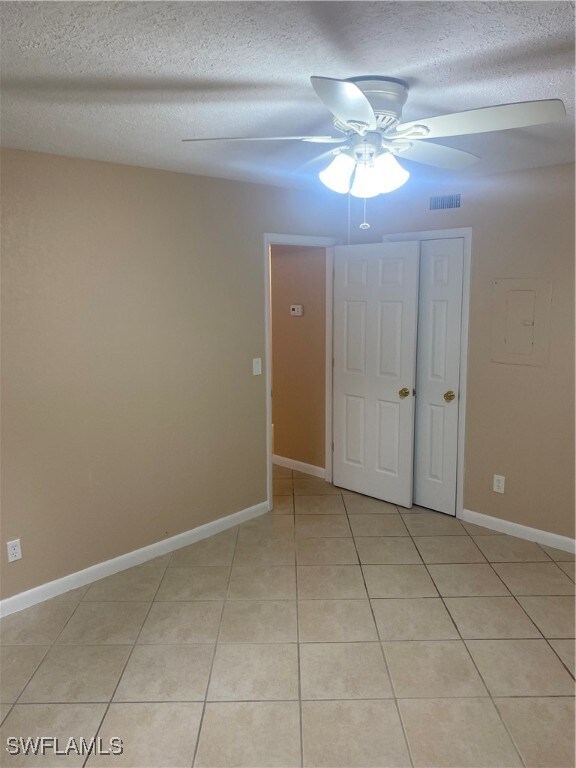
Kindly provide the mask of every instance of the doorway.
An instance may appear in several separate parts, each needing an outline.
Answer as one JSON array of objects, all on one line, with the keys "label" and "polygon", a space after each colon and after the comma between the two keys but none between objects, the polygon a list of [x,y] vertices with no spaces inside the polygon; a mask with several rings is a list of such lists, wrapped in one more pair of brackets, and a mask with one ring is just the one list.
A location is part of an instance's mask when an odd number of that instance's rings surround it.
[{"label": "doorway", "polygon": [[[321,477],[330,482],[332,478],[332,331],[333,249],[340,241],[334,238],[278,234],[264,234],[264,278],[265,288],[266,408],[267,491],[268,504],[271,510],[273,499],[272,462],[277,463]],[[283,247],[294,252],[300,249],[323,249],[325,261],[324,268],[324,307],[325,311],[324,326],[324,341],[321,352],[316,352],[323,355],[324,385],[323,411],[324,433],[323,467],[315,469],[314,465],[282,456],[275,452],[275,439],[273,399],[274,394],[273,369],[272,276],[272,265],[273,249],[278,254]],[[294,292],[290,299],[287,294],[279,309],[289,321],[294,320],[296,325],[289,324],[285,332],[292,334],[290,328],[299,329],[298,321],[302,316],[290,314],[292,305],[302,305],[302,312],[306,314],[306,305],[295,297],[302,294]],[[285,434],[276,440],[279,451],[284,446],[289,446],[285,450],[290,450],[290,436]],[[283,393],[285,401],[288,395]]]},{"label": "doorway", "polygon": [[273,244],[270,249],[271,299],[272,419],[273,462],[280,466],[301,471],[313,476],[324,478],[326,463],[325,425],[327,416],[325,404],[326,392],[326,247]]},{"label": "doorway", "polygon": [[[467,341],[468,335],[468,302],[470,273],[471,229],[460,229],[402,233],[383,237],[385,243],[413,241],[418,265],[426,252],[434,254],[434,241],[459,241],[461,245],[461,301],[457,311],[459,316],[458,337],[459,354],[457,359],[459,383],[454,385],[457,389],[451,411],[457,454],[451,461],[455,491],[448,508],[443,508],[433,501],[428,503],[414,480],[418,473],[414,471],[418,460],[423,467],[426,462],[422,460],[422,447],[430,444],[430,434],[423,440],[418,440],[418,433],[423,434],[422,426],[427,420],[417,414],[412,390],[410,396],[412,411],[412,426],[415,418],[418,424],[415,442],[407,452],[404,448],[404,462],[407,456],[410,463],[410,499],[408,504],[391,495],[388,500],[408,507],[412,506],[412,487],[416,489],[414,503],[461,517],[463,508],[463,487],[466,381]],[[336,402],[338,384],[335,377],[333,394],[332,379],[333,354],[332,267],[336,240],[325,238],[313,238],[284,235],[266,235],[265,240],[266,304],[267,376],[267,395],[268,491],[270,503],[272,502],[272,461],[273,451],[272,414],[272,366],[271,339],[272,335],[270,305],[271,288],[270,283],[270,257],[272,245],[317,246],[326,247],[326,338],[325,357],[326,361],[325,442],[326,448],[325,479],[332,480],[334,442],[332,442],[334,425],[335,442],[337,441],[338,417]],[[436,416],[427,422],[435,433],[434,439],[437,440],[445,426],[439,419],[439,408],[429,407],[427,412]],[[335,476],[335,481],[358,492],[382,498],[382,494],[365,484],[356,486]],[[381,422],[394,430],[394,412],[398,407],[379,406],[381,413],[377,415]],[[351,407],[349,416],[359,415],[360,399],[352,397],[347,400]],[[350,454],[351,464],[358,463],[358,445],[362,437],[357,428],[354,437],[356,441],[356,455]],[[429,296],[429,303],[435,303],[434,311],[438,313],[439,302],[444,299],[437,296]],[[390,269],[388,274],[393,276],[397,266],[396,259],[392,258],[389,263]],[[433,490],[438,482],[438,472],[428,478]],[[390,450],[386,458],[389,466],[383,468],[389,470],[395,460]],[[424,368],[422,354],[422,344],[418,350],[419,370]],[[412,324],[415,345],[417,324],[415,311]],[[433,468],[438,467],[438,454],[427,464]],[[436,275],[442,276],[441,259],[437,259]],[[454,351],[455,346],[453,337],[448,343],[449,350]],[[414,442],[414,427],[410,426],[408,418],[408,429]],[[337,343],[337,329],[334,329],[334,342]],[[423,337],[422,328],[418,328],[418,336]],[[423,317],[420,309],[420,322],[422,326]],[[416,369],[412,379],[416,383]],[[442,395],[449,394],[451,390],[447,389]],[[387,312],[393,306],[388,303]],[[414,370],[416,361],[414,346]],[[300,468],[292,464],[287,464],[293,468]],[[401,387],[396,392],[396,394],[405,387]],[[420,387],[423,396],[425,390]],[[416,307],[418,302],[416,293]]]}]

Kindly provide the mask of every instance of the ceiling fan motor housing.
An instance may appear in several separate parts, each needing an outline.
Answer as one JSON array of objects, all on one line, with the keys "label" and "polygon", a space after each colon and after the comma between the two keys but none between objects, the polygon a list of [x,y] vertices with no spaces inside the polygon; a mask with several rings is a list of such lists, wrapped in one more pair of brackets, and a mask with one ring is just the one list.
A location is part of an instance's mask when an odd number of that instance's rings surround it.
[{"label": "ceiling fan motor housing", "polygon": [[382,153],[382,136],[377,132],[368,132],[363,135],[354,135],[349,138],[349,145],[350,151],[358,162],[369,165],[371,165],[376,157]]},{"label": "ceiling fan motor housing", "polygon": [[378,123],[378,127],[384,130],[393,130],[401,121],[402,109],[407,100],[409,88],[407,83],[399,79],[376,76],[360,76],[362,77],[349,78],[348,81],[354,83],[366,96],[376,115]]}]

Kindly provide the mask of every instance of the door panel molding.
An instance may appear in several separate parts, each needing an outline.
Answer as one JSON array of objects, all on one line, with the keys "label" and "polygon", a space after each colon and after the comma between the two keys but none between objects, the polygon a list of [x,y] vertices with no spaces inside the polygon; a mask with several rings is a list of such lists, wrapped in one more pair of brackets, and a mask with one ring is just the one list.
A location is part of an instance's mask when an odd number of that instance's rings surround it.
[{"label": "door panel molding", "polygon": [[412,393],[415,384],[419,242],[336,246],[334,285],[333,462],[334,482],[341,487],[407,507],[412,506],[414,429],[414,400]]},{"label": "door panel molding", "polygon": [[458,228],[392,233],[383,236],[383,242],[400,242],[414,240],[418,241],[455,238],[464,238],[464,252],[462,290],[462,304],[460,342],[460,379],[458,405],[458,447],[456,493],[456,517],[463,520],[464,506],[464,477],[465,455],[466,415],[468,359],[468,346],[471,268],[472,244],[472,227],[466,227]]},{"label": "door panel molding", "polygon": [[446,398],[445,392],[459,392],[461,304],[464,242],[462,237],[420,241],[420,282],[416,387],[417,392],[416,403],[414,484],[414,504],[455,516],[456,502],[458,438],[458,403]]}]

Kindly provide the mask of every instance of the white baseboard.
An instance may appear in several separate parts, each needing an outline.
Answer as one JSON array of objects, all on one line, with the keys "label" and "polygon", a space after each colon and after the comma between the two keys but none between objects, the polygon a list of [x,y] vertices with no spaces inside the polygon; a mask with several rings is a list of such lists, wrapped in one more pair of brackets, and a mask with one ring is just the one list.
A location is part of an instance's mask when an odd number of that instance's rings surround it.
[{"label": "white baseboard", "polygon": [[253,506],[179,534],[90,567],[44,584],[0,601],[0,616],[6,616],[103,578],[143,563],[211,536],[269,511],[268,501]]},{"label": "white baseboard", "polygon": [[272,457],[273,463],[283,467],[303,472],[325,480],[326,472],[325,468],[319,467],[294,460],[274,455]]},{"label": "white baseboard", "polygon": [[473,523],[480,526],[541,544],[572,553],[576,552],[576,539],[563,536],[546,531],[529,527],[491,516],[465,509],[464,508],[462,518],[466,522]]}]

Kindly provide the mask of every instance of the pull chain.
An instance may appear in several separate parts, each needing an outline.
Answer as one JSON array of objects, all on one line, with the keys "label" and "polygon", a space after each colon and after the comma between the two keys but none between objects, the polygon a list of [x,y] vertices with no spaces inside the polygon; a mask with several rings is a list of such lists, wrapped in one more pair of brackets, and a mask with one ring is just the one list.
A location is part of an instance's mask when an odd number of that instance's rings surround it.
[{"label": "pull chain", "polygon": [[364,198],[363,211],[363,220],[361,224],[359,225],[359,229],[366,230],[370,228],[370,224],[366,221],[366,198]]},{"label": "pull chain", "polygon": [[348,193],[348,245],[350,245],[351,241],[351,196],[349,191]]}]

